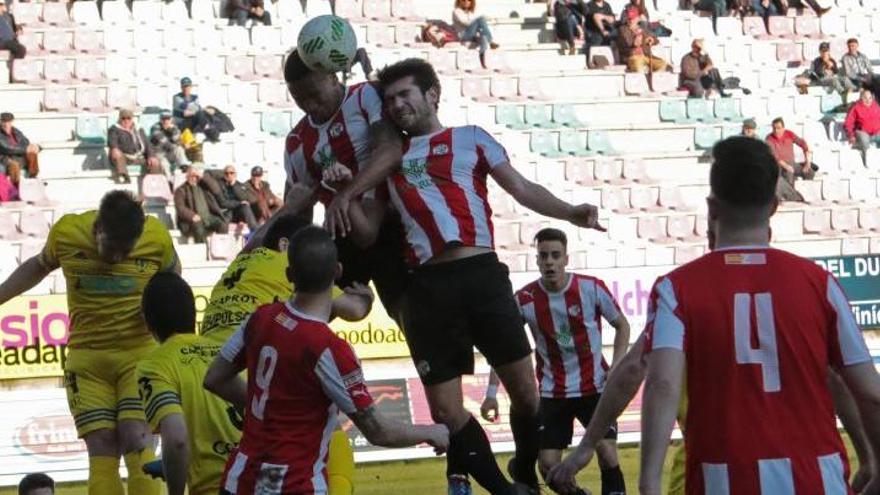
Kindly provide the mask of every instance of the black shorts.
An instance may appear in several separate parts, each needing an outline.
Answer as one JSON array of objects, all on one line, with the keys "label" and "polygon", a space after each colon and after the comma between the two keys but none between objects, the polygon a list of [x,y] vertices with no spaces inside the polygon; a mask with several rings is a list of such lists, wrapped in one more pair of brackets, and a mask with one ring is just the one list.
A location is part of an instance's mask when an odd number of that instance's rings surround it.
[{"label": "black shorts", "polygon": [[472,374],[474,369],[473,347],[476,347],[494,368],[522,359],[532,352],[525,333],[523,321],[514,297],[507,266],[501,263],[493,252],[454,261],[422,266],[414,270],[410,278],[403,311],[403,327],[414,363],[423,383],[427,385],[435,385],[466,374]]},{"label": "black shorts", "polygon": [[[540,445],[540,449],[557,450],[563,450],[572,443],[574,420],[577,419],[585,429],[597,408],[601,394],[596,394],[591,396],[565,399],[541,398],[540,404],[542,427]],[[613,440],[617,440],[617,424],[615,423],[609,430],[604,438]]]},{"label": "black shorts", "polygon": [[401,298],[406,290],[409,274],[409,268],[406,263],[404,254],[405,238],[403,227],[396,213],[389,213],[383,221],[375,244],[367,249],[360,248],[349,238],[336,237],[339,261],[343,268],[342,275],[335,284],[341,288],[349,287],[353,282],[368,284],[372,279],[380,301],[388,314],[397,321],[399,317]]}]

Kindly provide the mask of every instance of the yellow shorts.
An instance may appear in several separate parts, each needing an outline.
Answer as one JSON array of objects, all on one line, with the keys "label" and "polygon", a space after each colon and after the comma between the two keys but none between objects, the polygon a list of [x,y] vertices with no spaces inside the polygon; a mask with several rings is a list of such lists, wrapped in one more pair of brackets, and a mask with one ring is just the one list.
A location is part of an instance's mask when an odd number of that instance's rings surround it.
[{"label": "yellow shorts", "polygon": [[66,363],[64,383],[66,389],[69,408],[73,416],[78,435],[81,438],[92,432],[103,429],[115,429],[117,421],[126,419],[146,421],[142,403],[140,399],[136,373],[136,366],[139,360],[155,348],[156,344],[152,343],[133,348],[114,350],[99,350],[83,348],[69,349]]}]

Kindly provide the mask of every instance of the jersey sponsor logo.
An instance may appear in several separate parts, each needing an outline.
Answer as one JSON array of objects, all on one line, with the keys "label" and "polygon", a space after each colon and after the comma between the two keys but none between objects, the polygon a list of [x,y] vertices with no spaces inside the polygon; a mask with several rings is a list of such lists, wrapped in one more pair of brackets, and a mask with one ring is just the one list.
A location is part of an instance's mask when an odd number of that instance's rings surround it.
[{"label": "jersey sponsor logo", "polygon": [[574,340],[571,331],[570,327],[567,325],[560,325],[556,330],[556,339],[559,345],[565,347],[570,348],[574,348]]},{"label": "jersey sponsor logo", "polygon": [[321,170],[325,170],[330,167],[337,161],[330,146],[326,146],[317,151],[315,159],[316,164],[318,165]]},{"label": "jersey sponsor logo", "polygon": [[332,138],[337,138],[343,134],[344,128],[342,122],[336,122],[329,128],[329,133]]},{"label": "jersey sponsor logo", "polygon": [[220,346],[188,345],[180,349],[181,359],[181,364],[188,365],[196,361],[208,364],[219,354]]},{"label": "jersey sponsor logo", "polygon": [[766,265],[766,257],[765,253],[730,253],[724,255],[725,265]]},{"label": "jersey sponsor logo", "polygon": [[77,277],[76,290],[82,291],[86,293],[112,295],[128,295],[134,293],[137,287],[137,282],[133,277],[126,276],[81,275]]},{"label": "jersey sponsor logo", "polygon": [[69,414],[48,413],[44,415],[31,417],[28,421],[20,425],[15,431],[14,440],[17,448],[29,455],[34,455],[54,461],[77,458],[81,457],[86,451],[85,443],[79,440],[73,419]]},{"label": "jersey sponsor logo", "polygon": [[423,158],[412,159],[404,160],[400,171],[407,177],[409,186],[421,189],[429,187],[433,184],[432,178],[427,174],[428,161]]}]

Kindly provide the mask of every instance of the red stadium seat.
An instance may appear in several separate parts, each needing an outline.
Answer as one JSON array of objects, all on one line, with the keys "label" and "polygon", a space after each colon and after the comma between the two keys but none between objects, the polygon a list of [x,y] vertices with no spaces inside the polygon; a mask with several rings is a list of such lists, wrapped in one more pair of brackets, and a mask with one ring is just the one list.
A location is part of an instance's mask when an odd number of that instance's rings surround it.
[{"label": "red stadium seat", "polygon": [[507,101],[521,101],[526,100],[517,94],[518,89],[516,80],[508,77],[493,77],[490,82],[490,92],[493,97]]},{"label": "red stadium seat", "polygon": [[380,48],[390,48],[396,46],[395,38],[394,27],[390,25],[380,24],[371,24],[367,30],[367,42]]},{"label": "red stadium seat", "polygon": [[287,98],[287,89],[283,84],[277,81],[271,81],[263,80],[258,83],[258,101],[272,108],[291,108],[296,105]]},{"label": "red stadium seat", "polygon": [[103,84],[107,82],[106,76],[97,59],[88,57],[76,58],[74,75],[77,80],[90,83],[91,84]]},{"label": "red stadium seat", "polygon": [[631,181],[637,182],[641,184],[656,184],[658,181],[651,179],[648,173],[646,165],[644,160],[640,158],[625,158],[623,164],[623,177]]},{"label": "red stadium seat", "polygon": [[40,61],[33,59],[26,58],[22,59],[15,59],[12,63],[12,68],[11,81],[17,83],[24,83],[33,85],[38,84],[42,84],[46,81],[44,81],[40,67]]},{"label": "red stadium seat", "polygon": [[42,105],[44,111],[55,111],[69,113],[78,111],[72,102],[67,88],[52,87],[45,89]]},{"label": "red stadium seat", "polygon": [[74,33],[73,40],[73,45],[75,50],[80,53],[91,54],[103,54],[105,51],[104,42],[103,40],[96,31],[87,29],[79,29]]},{"label": "red stadium seat", "polygon": [[249,56],[236,56],[230,55],[226,57],[226,74],[244,81],[252,81],[258,79],[258,76],[254,73],[253,66],[253,58]]},{"label": "red stadium seat", "polygon": [[391,7],[391,13],[393,17],[407,21],[423,21],[425,17],[418,14],[414,0],[392,0]]},{"label": "red stadium seat", "polygon": [[658,206],[658,200],[653,188],[643,187],[635,187],[630,190],[630,203],[634,209],[649,212],[653,212],[662,211],[663,209]]},{"label": "red stadium seat", "polygon": [[146,174],[143,178],[141,185],[142,195],[144,199],[156,202],[161,202],[170,203],[173,199],[173,195],[166,177],[161,174]]},{"label": "red stadium seat", "polygon": [[694,227],[695,217],[689,216],[675,215],[677,216],[670,216],[667,221],[667,235],[672,238],[683,240],[693,235]]},{"label": "red stadium seat", "polygon": [[363,0],[363,10],[364,16],[378,22],[392,22],[395,20],[391,16],[391,9],[390,0]]},{"label": "red stadium seat", "polygon": [[864,234],[865,230],[859,227],[859,212],[857,209],[847,208],[837,209],[833,209],[831,213],[831,227],[833,230],[851,235],[857,235]]},{"label": "red stadium seat", "polygon": [[817,209],[804,210],[803,232],[809,234],[818,234],[824,236],[831,236],[835,235],[830,226],[830,215],[827,210]]},{"label": "red stadium seat", "polygon": [[594,172],[595,178],[599,181],[612,184],[620,184],[625,183],[622,177],[622,163],[616,159],[604,158],[605,157],[596,159],[594,166]]},{"label": "red stadium seat", "polygon": [[537,101],[546,101],[551,99],[544,91],[538,79],[533,78],[519,77],[519,95]]},{"label": "red stadium seat", "polygon": [[232,234],[213,234],[208,239],[209,255],[211,259],[220,260],[230,260],[234,259],[240,249],[240,245],[236,239]]},{"label": "red stadium seat", "polygon": [[42,18],[44,23],[57,27],[72,27],[76,25],[71,20],[68,11],[68,5],[70,4],[59,2],[45,2],[43,6]]},{"label": "red stadium seat", "polygon": [[269,54],[261,54],[254,57],[254,72],[258,78],[283,79],[282,60],[277,55]]},{"label": "red stadium seat", "polygon": [[43,9],[43,3],[33,2],[23,2],[19,1],[12,4],[11,11],[15,18],[16,23],[28,27],[36,27],[41,25],[40,19]]},{"label": "red stadium seat", "polygon": [[488,88],[483,79],[475,78],[464,78],[462,81],[462,96],[481,102],[492,102],[496,99],[490,96]]},{"label": "red stadium seat", "polygon": [[45,55],[46,53],[42,46],[42,37],[40,33],[23,33],[18,36],[18,41],[25,46],[27,56],[31,57]]},{"label": "red stadium seat", "polygon": [[137,103],[136,92],[131,86],[116,84],[110,84],[107,89],[107,101],[109,105],[115,109],[119,109],[126,108],[135,111],[140,111],[141,109]]},{"label": "red stadium seat", "polygon": [[0,239],[7,240],[18,240],[27,237],[19,231],[17,223],[10,212],[5,210],[0,209]]},{"label": "red stadium seat", "polygon": [[72,46],[70,33],[62,30],[48,30],[44,32],[43,41],[43,49],[47,52],[58,55],[69,55],[74,53]]},{"label": "red stadium seat", "polygon": [[795,18],[795,31],[797,35],[812,39],[821,39],[825,37],[821,32],[820,18],[812,16],[800,16]]},{"label": "red stadium seat", "polygon": [[89,86],[76,88],[76,107],[91,113],[105,113],[109,112],[113,109],[107,105],[104,88]]},{"label": "red stadium seat", "polygon": [[743,23],[743,33],[748,36],[759,37],[767,37],[767,32],[766,27],[762,18],[757,16],[748,16],[742,19]]},{"label": "red stadium seat", "polygon": [[785,16],[770,16],[768,22],[769,35],[776,37],[786,38],[795,36],[794,35],[793,19]]},{"label": "red stadium seat", "polygon": [[631,206],[630,201],[627,195],[623,190],[615,188],[610,189],[603,189],[601,195],[601,205],[603,209],[612,211],[618,214],[629,214],[633,213],[637,210]]},{"label": "red stadium seat", "polygon": [[67,60],[63,58],[47,58],[44,62],[44,77],[46,81],[58,84],[70,85],[75,82],[73,75]]},{"label": "red stadium seat", "polygon": [[43,210],[35,208],[26,208],[21,212],[20,229],[23,234],[33,237],[44,238],[48,235],[50,228],[50,224],[44,215]]},{"label": "red stadium seat", "polygon": [[594,162],[589,160],[568,160],[565,164],[565,176],[566,180],[574,182],[579,185],[589,187],[595,186],[601,184],[596,179],[594,175]]},{"label": "red stadium seat", "polygon": [[460,73],[456,66],[456,52],[451,50],[441,49],[430,49],[428,52],[428,60],[434,67],[437,72],[444,75],[454,75]]}]

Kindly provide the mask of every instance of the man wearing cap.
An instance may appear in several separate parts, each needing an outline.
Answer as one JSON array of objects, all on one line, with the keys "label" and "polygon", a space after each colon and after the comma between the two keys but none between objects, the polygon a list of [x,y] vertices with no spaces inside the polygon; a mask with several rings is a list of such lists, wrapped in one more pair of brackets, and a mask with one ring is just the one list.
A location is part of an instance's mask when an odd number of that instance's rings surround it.
[{"label": "man wearing cap", "polygon": [[113,167],[114,180],[118,183],[131,183],[127,168],[128,165],[142,165],[142,173],[161,173],[159,162],[154,154],[150,143],[143,130],[135,124],[133,111],[123,108],[119,113],[118,122],[112,125],[108,131],[107,136],[110,162]]},{"label": "man wearing cap", "polygon": [[757,122],[753,119],[750,118],[743,121],[741,135],[745,137],[753,138],[757,138]]},{"label": "man wearing cap", "polygon": [[160,117],[160,121],[153,125],[150,131],[150,141],[163,173],[168,177],[178,167],[189,164],[185,151],[181,143],[181,130],[174,124],[171,112],[163,112]]},{"label": "man wearing cap", "polygon": [[198,128],[204,119],[203,110],[199,102],[198,95],[192,93],[192,80],[188,77],[183,77],[180,81],[181,91],[173,96],[172,106],[175,123],[181,130]]},{"label": "man wearing cap", "polygon": [[259,224],[261,224],[278,211],[283,204],[282,200],[274,194],[270,187],[269,183],[263,180],[263,176],[264,172],[262,166],[254,166],[251,171],[249,180],[245,182],[245,186],[256,200],[250,204]]},{"label": "man wearing cap", "polygon": [[626,12],[627,23],[619,28],[618,49],[621,60],[626,63],[628,72],[642,72],[648,66],[654,71],[664,71],[667,65],[664,60],[650,54],[650,47],[657,44],[657,39],[647,32],[643,30],[639,24],[639,10],[629,8]]},{"label": "man wearing cap", "polygon": [[0,171],[4,172],[12,183],[17,186],[23,169],[27,177],[36,177],[39,172],[38,160],[37,156],[40,150],[39,146],[30,142],[26,136],[17,128],[13,126],[14,118],[13,113],[3,112],[0,116]]},{"label": "man wearing cap", "polygon": [[687,89],[690,97],[700,98],[710,94],[714,91],[718,91],[723,96],[727,96],[723,91],[723,85],[720,74],[714,66],[712,59],[704,51],[704,39],[693,39],[691,51],[684,55],[681,62],[680,82],[679,86]]},{"label": "man wearing cap", "polygon": [[843,93],[856,89],[856,86],[847,78],[841,75],[838,64],[834,58],[830,55],[830,44],[827,42],[821,42],[819,46],[819,56],[812,63],[810,69],[796,79],[795,83],[801,94],[807,94],[807,86],[818,86],[826,88],[827,92],[830,94],[834,92]]}]

